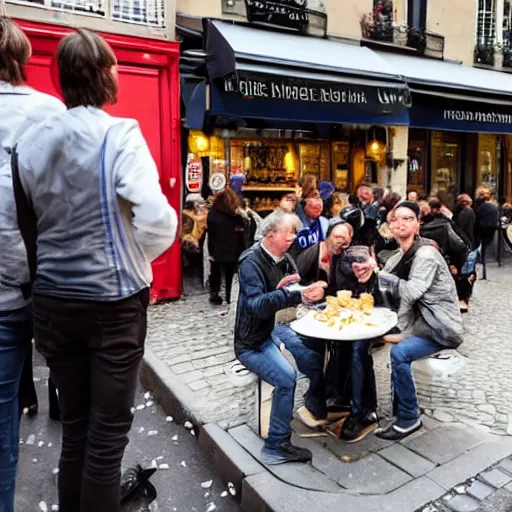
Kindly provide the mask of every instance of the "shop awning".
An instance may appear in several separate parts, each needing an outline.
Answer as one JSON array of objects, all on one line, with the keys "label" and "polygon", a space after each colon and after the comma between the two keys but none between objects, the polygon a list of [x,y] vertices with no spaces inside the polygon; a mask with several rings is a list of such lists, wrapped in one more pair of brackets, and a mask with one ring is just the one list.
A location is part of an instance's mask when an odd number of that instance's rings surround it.
[{"label": "shop awning", "polygon": [[402,55],[378,52],[381,57],[387,61],[397,74],[402,75],[411,90],[412,104],[409,114],[411,127],[469,132],[512,133],[512,76],[506,73],[476,68],[459,64]]},{"label": "shop awning", "polygon": [[206,80],[195,77],[189,77],[182,75],[181,78],[181,97],[183,102],[185,127],[189,129],[203,130],[205,121],[206,103]]},{"label": "shop awning", "polygon": [[408,124],[407,105],[411,102],[407,85],[391,68],[387,62],[370,49],[338,41],[254,28],[216,20],[205,20],[205,49],[207,56],[207,68],[212,87],[211,115],[222,115],[257,118],[292,120],[320,123],[388,124]]}]

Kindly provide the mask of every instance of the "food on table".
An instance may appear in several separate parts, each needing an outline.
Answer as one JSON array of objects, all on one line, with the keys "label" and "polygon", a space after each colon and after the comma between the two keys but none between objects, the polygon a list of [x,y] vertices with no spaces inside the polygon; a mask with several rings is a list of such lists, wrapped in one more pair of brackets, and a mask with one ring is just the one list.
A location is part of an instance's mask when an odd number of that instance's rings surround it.
[{"label": "food on table", "polygon": [[375,327],[375,324],[368,322],[367,316],[370,315],[374,307],[374,299],[372,295],[367,293],[361,294],[359,298],[352,297],[352,292],[347,290],[342,290],[337,292],[337,297],[327,296],[326,299],[327,307],[322,311],[315,313],[314,318],[319,321],[327,324],[328,327],[336,327],[340,330],[349,325],[354,324],[363,325],[369,327]]}]

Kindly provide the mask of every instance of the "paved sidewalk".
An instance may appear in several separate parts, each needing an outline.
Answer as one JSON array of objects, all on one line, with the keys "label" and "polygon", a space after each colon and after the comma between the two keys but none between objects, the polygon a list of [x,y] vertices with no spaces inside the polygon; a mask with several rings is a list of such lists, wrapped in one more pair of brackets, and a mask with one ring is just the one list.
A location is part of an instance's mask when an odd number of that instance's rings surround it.
[{"label": "paved sidewalk", "polygon": [[[512,455],[512,393],[512,347],[508,342],[512,321],[509,309],[512,302],[512,271],[509,265],[504,267],[491,266],[488,271],[489,281],[478,281],[469,314],[464,316],[464,344],[448,359],[435,360],[429,359],[415,363],[414,373],[426,428],[409,440],[396,444],[385,443],[372,436],[362,443],[350,445],[329,437],[295,438],[296,442],[310,448],[314,455],[312,465],[286,465],[279,468],[265,468],[257,461],[262,440],[256,434],[256,386],[236,387],[225,371],[234,358],[232,346],[234,317],[234,308],[210,307],[207,295],[197,295],[151,308],[147,351],[141,375],[144,385],[152,389],[166,410],[178,418],[187,418],[202,426],[199,440],[204,450],[212,456],[222,477],[236,486],[244,510],[294,512],[336,509],[342,502],[346,511],[353,511],[444,512],[448,510],[512,511],[512,486],[508,468],[490,473],[498,479],[492,486],[483,473]],[[390,416],[390,403],[388,348],[374,352],[381,417]],[[472,497],[469,487],[478,476],[478,484],[473,484],[481,493]]]}]

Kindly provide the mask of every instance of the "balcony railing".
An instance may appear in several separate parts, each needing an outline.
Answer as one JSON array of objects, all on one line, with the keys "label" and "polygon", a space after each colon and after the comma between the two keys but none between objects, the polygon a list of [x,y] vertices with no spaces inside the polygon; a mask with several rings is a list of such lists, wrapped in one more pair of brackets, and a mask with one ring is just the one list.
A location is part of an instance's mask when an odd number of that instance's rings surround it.
[{"label": "balcony railing", "polygon": [[144,25],[162,28],[165,27],[165,0],[109,0],[89,0],[6,0],[10,3],[25,5],[36,5],[45,9],[62,11],[71,13],[104,18],[110,18],[115,21]]},{"label": "balcony railing", "polygon": [[416,50],[418,54],[431,57],[442,59],[444,54],[445,39],[444,36],[421,29],[414,28],[404,24],[399,24],[389,19],[382,19],[374,13],[370,13],[361,19],[362,38],[367,40],[392,44],[397,47],[405,47]]}]

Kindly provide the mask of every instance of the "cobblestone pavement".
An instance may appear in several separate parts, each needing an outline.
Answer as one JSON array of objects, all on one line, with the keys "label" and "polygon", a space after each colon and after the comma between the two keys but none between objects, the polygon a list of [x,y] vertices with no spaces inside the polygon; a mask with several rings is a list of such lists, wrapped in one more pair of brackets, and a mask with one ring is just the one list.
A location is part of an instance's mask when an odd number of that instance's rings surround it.
[{"label": "cobblestone pavement", "polygon": [[[512,435],[512,373],[509,368],[512,357],[512,345],[509,341],[512,325],[510,306],[512,302],[512,270],[509,264],[503,267],[489,266],[487,282],[480,280],[476,283],[474,296],[470,306],[470,313],[464,316],[465,341],[453,359],[417,364],[415,375],[420,403],[426,414],[446,423],[458,421],[487,432]],[[155,354],[165,362],[179,379],[195,392],[196,399],[194,408],[199,419],[204,423],[213,422],[227,428],[246,423],[254,424],[255,398],[254,385],[236,388],[224,370],[234,358],[232,347],[234,317],[235,289],[232,308],[210,306],[207,295],[195,295],[151,308],[148,341]],[[390,409],[390,392],[387,348],[375,352],[375,364],[381,413],[388,416]]]},{"label": "cobblestone pavement", "polygon": [[453,488],[441,498],[420,508],[416,512],[465,512],[469,511],[482,512],[510,512],[512,508],[512,459],[507,458],[473,478]]}]

